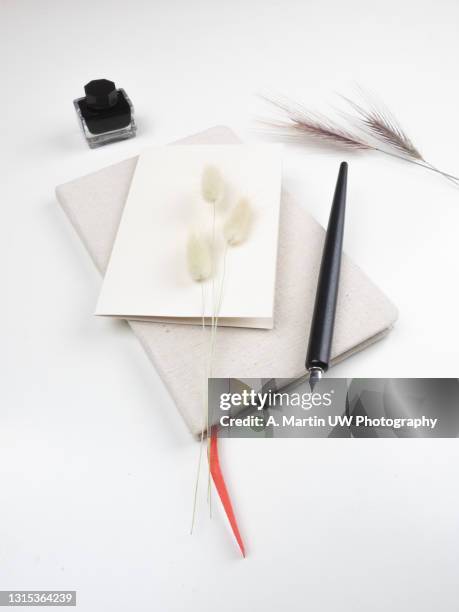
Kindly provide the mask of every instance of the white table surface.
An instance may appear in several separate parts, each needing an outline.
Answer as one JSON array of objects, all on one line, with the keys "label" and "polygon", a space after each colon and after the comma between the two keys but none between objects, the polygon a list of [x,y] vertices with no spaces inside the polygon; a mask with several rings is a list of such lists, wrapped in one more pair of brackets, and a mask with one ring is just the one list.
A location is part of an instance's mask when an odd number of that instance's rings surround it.
[{"label": "white table surface", "polygon": [[[222,441],[222,459],[248,548],[248,559],[240,560],[218,503],[209,521],[202,489],[195,533],[190,538],[189,525],[197,448],[127,325],[92,316],[100,285],[99,276],[53,197],[54,185],[136,154],[150,144],[162,144],[216,124],[227,124],[248,140],[256,140],[255,119],[267,110],[256,98],[256,92],[280,92],[320,109],[335,103],[334,90],[351,93],[354,81],[377,92],[391,106],[428,159],[447,170],[459,172],[458,80],[457,76],[459,4],[453,0],[320,1],[100,0],[2,0],[0,7],[2,70],[2,211],[1,236],[3,333],[0,370],[0,589],[77,589],[78,609],[93,612],[207,610],[418,611],[457,611],[457,568],[459,497],[457,482],[459,451],[457,440],[348,440]],[[400,308],[400,319],[390,337],[334,369],[338,376],[457,376],[459,372],[458,293],[459,191],[443,179],[416,167],[373,154],[343,154],[307,147],[285,151],[285,183],[320,221],[326,223],[338,162],[345,157],[351,163],[345,249]],[[71,102],[89,79],[107,77],[126,89],[137,109],[138,138],[90,152],[79,131]]]}]

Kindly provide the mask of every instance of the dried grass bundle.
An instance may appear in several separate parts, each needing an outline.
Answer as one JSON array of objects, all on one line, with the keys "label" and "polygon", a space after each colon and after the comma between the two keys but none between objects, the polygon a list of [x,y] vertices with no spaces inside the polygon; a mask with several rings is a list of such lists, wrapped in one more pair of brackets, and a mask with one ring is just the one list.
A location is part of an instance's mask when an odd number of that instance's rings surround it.
[{"label": "dried grass bundle", "polygon": [[[227,248],[239,245],[247,239],[252,221],[252,210],[248,198],[240,198],[229,214],[222,227],[224,243],[223,258],[218,295],[215,290],[217,252],[216,218],[218,205],[226,195],[226,183],[217,167],[209,165],[204,168],[201,178],[201,195],[204,201],[211,204],[211,242],[209,243],[203,233],[194,233],[190,235],[187,246],[187,261],[190,277],[201,285],[202,312],[201,323],[205,341],[206,327],[205,289],[207,280],[211,278],[212,311],[210,335],[206,362],[204,366],[203,395],[203,421],[201,430],[199,456],[194,491],[191,525],[192,534],[195,522],[198,490],[202,463],[204,432],[208,434],[207,456],[209,466],[207,492],[210,514],[211,512],[211,466],[214,466],[213,474],[216,487],[243,555],[244,548],[220,469],[215,472],[215,467],[218,463],[218,456],[212,455],[209,416],[208,389],[208,380],[212,375],[219,316],[223,298],[226,268]],[[216,440],[214,435],[213,443],[216,450]],[[218,240],[222,242],[222,235]]]}]

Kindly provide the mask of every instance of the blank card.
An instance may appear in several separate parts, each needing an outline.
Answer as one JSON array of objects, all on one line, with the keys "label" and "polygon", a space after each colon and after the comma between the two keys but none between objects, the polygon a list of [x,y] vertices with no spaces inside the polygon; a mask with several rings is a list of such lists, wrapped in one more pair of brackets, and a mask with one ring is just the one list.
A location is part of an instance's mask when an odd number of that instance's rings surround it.
[{"label": "blank card", "polygon": [[[281,183],[281,148],[277,145],[185,145],[170,147],[154,147],[140,154],[96,309],[96,314],[131,319],[201,324],[203,314],[210,323],[212,315],[219,314],[219,325],[264,328],[273,328],[273,317]],[[186,252],[190,234],[202,235],[212,251],[213,277],[202,283],[195,283],[188,272]],[[223,232],[223,226],[242,197],[249,201],[252,219],[247,238],[241,245],[226,247]],[[222,177],[223,195],[214,206],[203,198],[201,186],[203,171],[210,166],[214,166]]]}]

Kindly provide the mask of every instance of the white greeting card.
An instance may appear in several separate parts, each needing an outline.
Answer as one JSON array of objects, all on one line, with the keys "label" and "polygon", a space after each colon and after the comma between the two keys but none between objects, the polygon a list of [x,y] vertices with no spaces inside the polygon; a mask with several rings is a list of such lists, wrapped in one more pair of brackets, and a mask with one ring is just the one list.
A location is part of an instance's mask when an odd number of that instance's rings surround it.
[{"label": "white greeting card", "polygon": [[[281,188],[281,148],[277,145],[184,145],[151,148],[140,155],[111,256],[96,310],[97,315],[152,321],[201,324],[203,309],[208,324],[214,313],[219,312],[219,325],[264,328],[272,328]],[[214,247],[214,274],[202,285],[192,280],[187,267],[187,242],[192,232],[203,233]],[[241,196],[250,202],[252,218],[247,238],[242,244],[225,249],[223,225]],[[216,206],[214,217],[213,205],[204,200],[201,193],[202,170],[209,165],[217,167],[225,183],[225,196]]]}]

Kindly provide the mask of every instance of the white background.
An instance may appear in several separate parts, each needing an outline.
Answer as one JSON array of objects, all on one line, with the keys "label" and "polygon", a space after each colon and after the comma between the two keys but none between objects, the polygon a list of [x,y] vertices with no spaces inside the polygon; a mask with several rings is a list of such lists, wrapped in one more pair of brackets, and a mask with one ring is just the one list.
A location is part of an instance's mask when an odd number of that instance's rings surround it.
[{"label": "white background", "polygon": [[[256,98],[257,91],[283,93],[319,109],[336,102],[332,91],[351,93],[354,81],[377,92],[391,106],[426,157],[447,170],[459,172],[458,80],[457,76],[459,5],[455,0],[320,1],[102,0],[1,0],[2,118],[1,208],[2,318],[0,437],[0,589],[77,589],[80,611],[268,610],[361,611],[456,611],[459,496],[457,484],[459,449],[456,441],[322,440],[222,441],[222,459],[248,548],[248,559],[241,561],[217,503],[210,522],[202,489],[195,535],[188,535],[197,449],[150,364],[125,324],[92,316],[101,280],[53,197],[54,185],[131,156],[150,144],[162,144],[216,124],[227,124],[248,140],[255,141],[255,119],[267,110]],[[340,376],[457,376],[459,372],[457,317],[459,190],[427,171],[373,154],[341,154],[309,147],[288,150],[285,161],[285,184],[321,222],[326,223],[338,162],[345,156],[351,164],[345,249],[400,308],[400,318],[391,336],[335,369]],[[138,138],[90,152],[78,129],[72,103],[89,79],[109,77],[127,90],[137,108]]]}]

